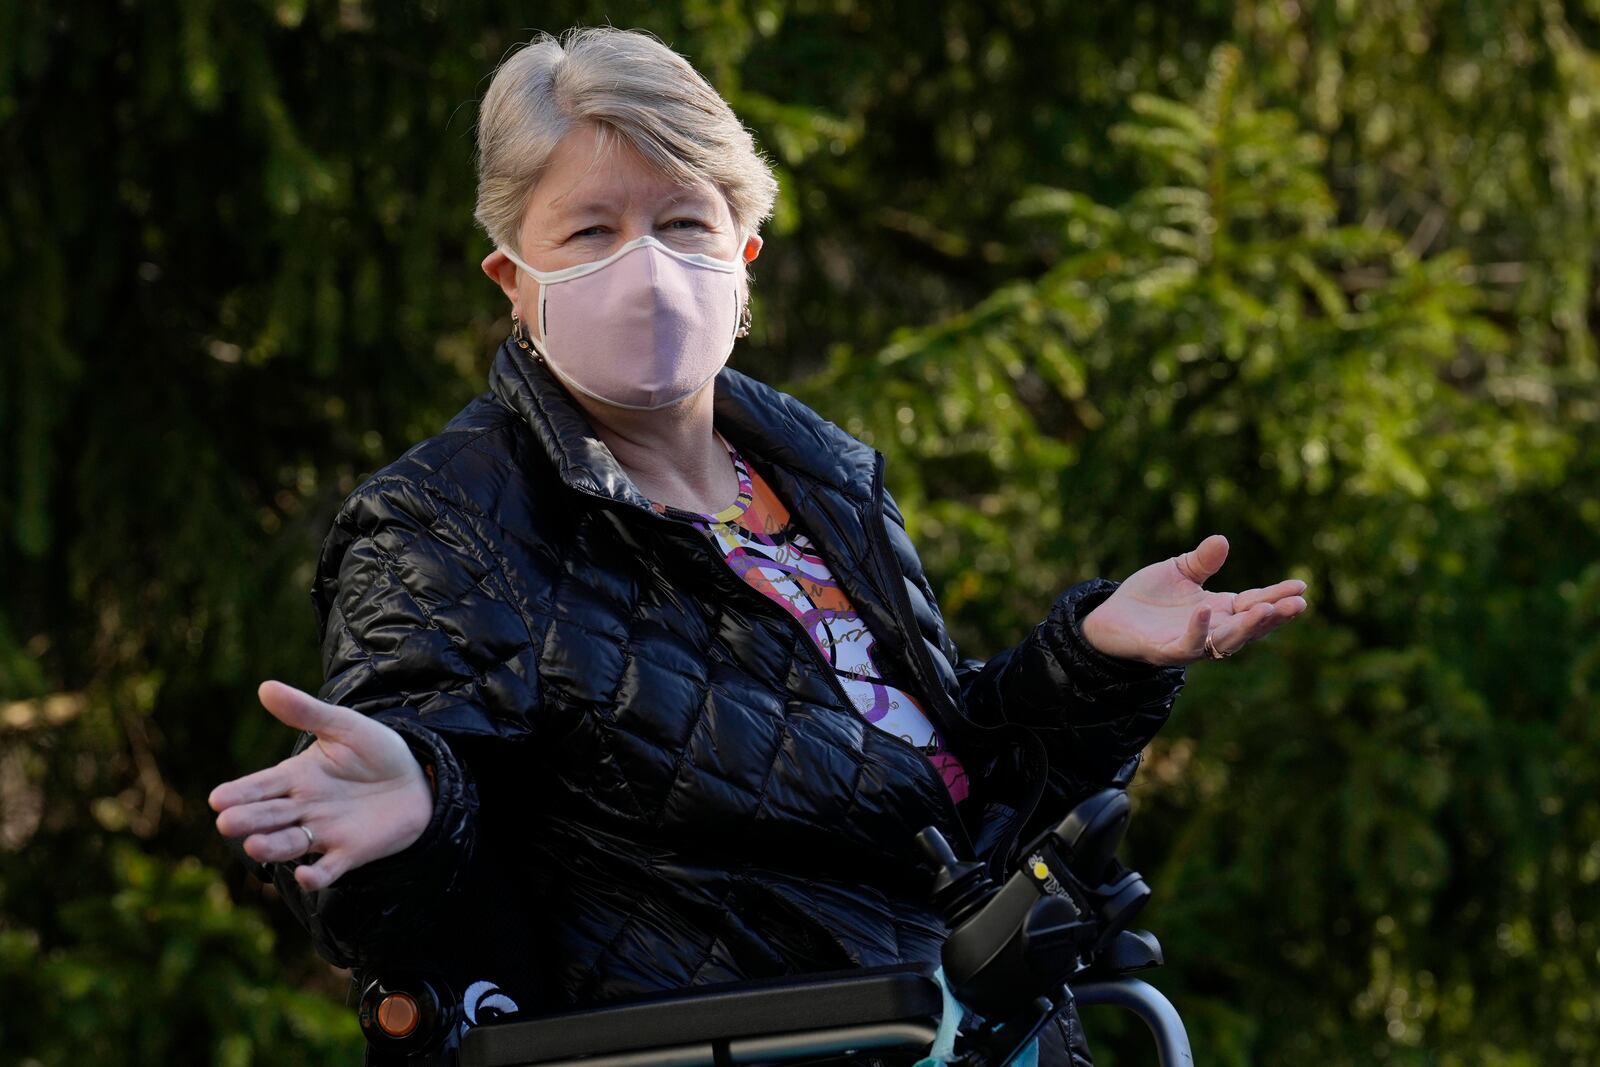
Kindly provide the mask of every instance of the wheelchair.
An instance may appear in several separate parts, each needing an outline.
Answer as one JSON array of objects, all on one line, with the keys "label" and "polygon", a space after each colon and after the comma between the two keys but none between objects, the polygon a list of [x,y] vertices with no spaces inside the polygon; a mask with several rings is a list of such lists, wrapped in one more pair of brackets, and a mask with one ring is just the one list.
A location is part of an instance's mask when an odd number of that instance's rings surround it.
[{"label": "wheelchair", "polygon": [[[735,1065],[866,1064],[906,1067],[933,1054],[956,1067],[1005,1067],[1022,1055],[1049,1020],[1073,998],[1079,1006],[1111,1005],[1130,1010],[1145,1022],[1154,1039],[1160,1067],[1192,1067],[1190,1048],[1181,1018],[1166,997],[1133,974],[1163,963],[1160,945],[1152,933],[1128,929],[1152,892],[1141,876],[1115,859],[1131,810],[1125,791],[1107,788],[1081,801],[1061,822],[1022,849],[1019,867],[998,886],[977,862],[960,863],[936,828],[923,829],[917,843],[935,871],[932,898],[950,929],[939,963],[866,968],[674,991],[554,1016],[487,1021],[464,1031],[457,1051],[429,1053],[456,1024],[450,991],[419,977],[371,978],[359,992],[358,1016],[368,1045],[366,1064],[466,1067],[731,1067]],[[966,1011],[962,1029],[949,1040],[947,991]]]}]

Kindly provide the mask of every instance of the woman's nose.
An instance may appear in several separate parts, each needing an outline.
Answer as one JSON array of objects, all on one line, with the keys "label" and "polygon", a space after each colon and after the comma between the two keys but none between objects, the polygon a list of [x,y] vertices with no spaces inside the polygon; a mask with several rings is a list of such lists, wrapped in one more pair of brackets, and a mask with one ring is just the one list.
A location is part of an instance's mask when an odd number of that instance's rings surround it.
[{"label": "woman's nose", "polygon": [[653,220],[640,220],[632,221],[623,224],[620,236],[622,244],[654,233]]},{"label": "woman's nose", "polygon": [[615,238],[613,249],[646,236],[659,236],[656,232],[653,219],[628,220],[621,224]]}]

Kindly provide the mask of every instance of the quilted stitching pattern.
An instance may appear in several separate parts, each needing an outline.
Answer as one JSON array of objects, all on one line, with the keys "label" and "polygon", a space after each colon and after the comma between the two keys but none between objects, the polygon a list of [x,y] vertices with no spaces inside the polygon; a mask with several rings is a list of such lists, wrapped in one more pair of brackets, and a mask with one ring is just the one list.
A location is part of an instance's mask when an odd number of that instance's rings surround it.
[{"label": "quilted stitching pattern", "polygon": [[1012,806],[1044,768],[1017,755],[1021,735],[1049,754],[1055,799],[1113,774],[1162,724],[1183,674],[1105,660],[1084,645],[1076,621],[1109,582],[1074,587],[1025,641],[985,664],[959,660],[893,499],[872,500],[876,455],[792,399],[727,369],[718,379],[718,428],[760,467],[815,538],[874,631],[889,629],[897,675],[958,717],[944,726],[976,779],[957,826],[938,776],[919,753],[867,724],[845,704],[794,622],[743,589],[689,529],[651,513],[558,385],[508,343],[497,355],[489,392],[358,489],[342,506],[324,547],[312,593],[322,628],[326,698],[385,718],[440,775],[440,800],[428,832],[405,852],[353,872],[319,894],[301,892],[287,864],[271,874],[325,957],[342,966],[426,965],[468,981],[493,964],[503,989],[522,981],[552,1008],[707,981],[936,957],[944,928],[928,907],[912,837],[930,823],[998,849],[995,821],[1017,822]]}]

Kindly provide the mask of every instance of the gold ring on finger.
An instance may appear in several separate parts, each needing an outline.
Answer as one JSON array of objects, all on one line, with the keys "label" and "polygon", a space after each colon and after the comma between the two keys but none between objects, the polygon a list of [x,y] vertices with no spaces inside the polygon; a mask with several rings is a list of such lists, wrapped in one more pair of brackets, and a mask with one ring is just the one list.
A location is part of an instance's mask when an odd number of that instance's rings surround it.
[{"label": "gold ring on finger", "polygon": [[1233,654],[1233,651],[1223,651],[1217,648],[1213,641],[1213,636],[1209,630],[1205,637],[1204,648],[1211,658],[1215,660],[1219,660],[1227,657]]}]

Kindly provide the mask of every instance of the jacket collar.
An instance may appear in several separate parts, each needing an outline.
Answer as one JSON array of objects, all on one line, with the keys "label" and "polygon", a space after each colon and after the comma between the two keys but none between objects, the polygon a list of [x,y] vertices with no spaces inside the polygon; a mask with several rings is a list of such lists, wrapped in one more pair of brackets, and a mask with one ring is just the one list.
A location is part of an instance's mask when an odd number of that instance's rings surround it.
[{"label": "jacket collar", "polygon": [[[865,504],[871,497],[877,453],[794,398],[726,366],[714,380],[714,423],[729,441],[759,462],[779,465],[803,479],[823,485]],[[526,420],[564,483],[583,492],[646,508],[650,502],[639,492],[580,408],[537,355],[522,350],[509,337],[496,353],[489,375],[491,392]]]}]

